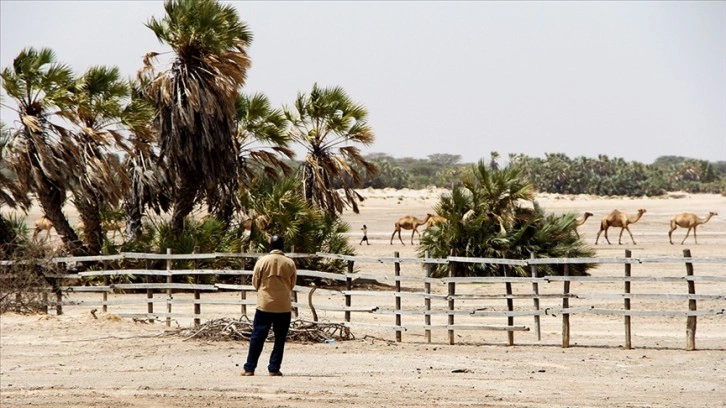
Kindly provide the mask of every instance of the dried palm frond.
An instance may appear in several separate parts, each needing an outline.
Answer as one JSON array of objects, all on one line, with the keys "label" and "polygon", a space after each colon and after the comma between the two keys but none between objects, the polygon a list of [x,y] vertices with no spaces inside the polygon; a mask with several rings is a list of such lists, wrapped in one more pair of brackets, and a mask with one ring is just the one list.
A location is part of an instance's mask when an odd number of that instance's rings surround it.
[{"label": "dried palm frond", "polygon": [[[253,324],[245,315],[238,319],[222,318],[208,321],[197,328],[190,328],[179,330],[178,334],[187,340],[194,339],[210,341],[248,340],[252,332]],[[313,322],[301,320],[293,320],[287,336],[287,342],[306,343],[320,343],[328,340],[343,341],[356,339],[349,328],[342,324],[335,323]],[[267,341],[274,341],[274,333],[270,333]]]}]

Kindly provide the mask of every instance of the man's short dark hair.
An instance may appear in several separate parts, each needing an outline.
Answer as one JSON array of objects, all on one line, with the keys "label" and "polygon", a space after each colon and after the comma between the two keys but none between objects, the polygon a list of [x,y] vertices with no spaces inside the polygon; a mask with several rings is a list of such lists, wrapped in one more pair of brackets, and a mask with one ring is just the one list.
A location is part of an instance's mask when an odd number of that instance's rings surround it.
[{"label": "man's short dark hair", "polygon": [[283,250],[284,248],[284,238],[281,236],[277,235],[273,235],[270,240],[270,244],[272,249]]}]

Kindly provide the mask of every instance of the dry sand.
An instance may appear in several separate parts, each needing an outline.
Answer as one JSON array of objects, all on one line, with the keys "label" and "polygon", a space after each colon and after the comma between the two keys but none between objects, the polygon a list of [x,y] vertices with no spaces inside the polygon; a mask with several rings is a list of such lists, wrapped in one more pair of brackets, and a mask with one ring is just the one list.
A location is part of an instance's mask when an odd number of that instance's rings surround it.
[{"label": "dry sand", "polygon": [[[132,322],[107,313],[94,320],[87,307],[68,307],[62,316],[22,316],[7,314],[0,316],[0,407],[76,407],[317,407],[322,406],[397,407],[453,406],[492,407],[726,407],[726,322],[723,317],[699,317],[697,351],[685,351],[685,318],[653,320],[639,319],[634,328],[634,350],[623,350],[622,319],[583,314],[573,318],[572,347],[563,350],[560,345],[561,320],[544,319],[541,342],[529,332],[515,334],[517,346],[506,346],[506,333],[457,331],[457,345],[447,345],[446,332],[435,332],[430,345],[420,333],[404,333],[402,343],[394,343],[394,333],[380,330],[356,331],[357,340],[327,344],[288,344],[283,369],[285,377],[239,376],[247,349],[246,342],[203,342],[166,334],[164,325]],[[619,229],[610,230],[611,246],[602,239],[596,249],[601,257],[621,256],[627,247],[636,257],[681,256],[685,247],[698,257],[726,257],[726,196],[673,194],[666,198],[628,199],[542,195],[537,198],[545,210],[558,213],[590,211],[596,215],[578,229],[586,242],[594,243],[600,218],[615,208],[632,213],[642,207],[648,212],[631,228],[638,244],[633,246],[626,232],[623,245],[617,245]],[[442,190],[361,190],[368,199],[361,205],[361,214],[344,214],[352,229],[350,240],[362,256],[415,256],[415,246],[410,245],[410,230],[401,234],[406,245],[389,243],[395,220],[404,215],[423,216],[432,211]],[[668,243],[668,219],[683,210],[702,216],[713,210],[722,214],[699,228],[699,244],[679,245],[686,231],[679,229],[674,233],[675,246]],[[390,274],[392,266],[372,263],[361,267],[365,273]],[[371,245],[359,245],[362,224],[366,224]],[[421,274],[420,269],[404,264],[402,274]],[[713,293],[726,293],[724,284],[713,284],[708,289]],[[261,359],[262,375],[271,345],[267,345]],[[722,264],[707,273],[726,275]],[[622,273],[598,268],[593,274]],[[683,274],[678,270],[664,269],[664,273]],[[38,215],[32,212],[28,217],[31,224]],[[322,321],[333,316],[322,314]]]}]

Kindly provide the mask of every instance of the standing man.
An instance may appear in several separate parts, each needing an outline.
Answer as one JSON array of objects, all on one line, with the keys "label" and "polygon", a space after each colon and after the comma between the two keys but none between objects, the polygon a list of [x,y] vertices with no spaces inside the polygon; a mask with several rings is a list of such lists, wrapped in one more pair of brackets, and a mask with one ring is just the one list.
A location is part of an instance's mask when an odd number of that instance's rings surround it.
[{"label": "standing man", "polygon": [[280,369],[282,363],[285,344],[291,320],[291,293],[296,283],[296,268],[294,262],[284,254],[284,240],[281,236],[273,235],[270,241],[272,249],[270,253],[258,259],[254,268],[252,282],[253,286],[257,292],[257,306],[253,322],[253,330],[251,335],[248,355],[242,376],[253,376],[271,326],[274,334],[274,345],[270,357],[268,368],[269,376],[282,376]]},{"label": "standing man", "polygon": [[361,229],[363,232],[363,237],[359,244],[360,246],[364,241],[368,244],[366,245],[370,245],[367,235],[367,226],[364,224],[362,229]]}]

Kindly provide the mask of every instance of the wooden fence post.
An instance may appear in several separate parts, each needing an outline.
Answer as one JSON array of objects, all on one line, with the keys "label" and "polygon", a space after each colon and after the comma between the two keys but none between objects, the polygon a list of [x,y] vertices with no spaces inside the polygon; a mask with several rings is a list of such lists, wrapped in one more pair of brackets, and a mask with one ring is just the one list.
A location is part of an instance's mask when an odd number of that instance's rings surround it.
[{"label": "wooden fence post", "polygon": [[[108,292],[104,291],[102,294],[102,312],[106,313],[108,310]],[[104,274],[103,277],[103,285],[107,287],[109,286],[109,279],[108,275]],[[108,261],[104,259],[102,263],[104,272],[108,270]],[[106,249],[104,249],[102,254],[106,255],[108,254]]]},{"label": "wooden fence post", "polygon": [[[395,334],[396,342],[402,342],[402,332],[400,328],[402,323],[401,316],[401,298],[400,291],[401,293],[400,270],[400,264],[398,261],[394,263],[394,276],[396,277],[395,286],[395,324],[397,327]],[[399,252],[395,250],[394,254],[394,258],[399,258]]]},{"label": "wooden fence post", "polygon": [[352,295],[349,293],[352,289],[352,279],[349,275],[353,273],[354,267],[354,261],[350,259],[347,263],[347,270],[348,276],[346,276],[346,289],[345,302],[346,310],[344,314],[345,318],[345,322],[350,322],[351,318],[351,314],[350,310],[347,310],[351,307],[351,303]]},{"label": "wooden fence post", "polygon": [[[243,289],[240,292],[240,297],[242,302],[241,309],[241,316],[247,316],[247,306],[244,302],[246,301],[247,295],[246,297],[247,291]],[[242,257],[241,260],[241,271],[246,270],[246,266],[247,258]],[[248,280],[246,275],[240,275],[240,284],[243,285],[247,284]],[[244,248],[240,248],[241,252],[244,253]]]},{"label": "wooden fence post", "polygon": [[[539,298],[538,283],[534,280],[533,280],[532,284],[533,294],[533,300],[535,311],[540,311],[540,306]],[[541,339],[541,332],[540,317],[538,314],[534,314],[534,320],[535,328],[537,336],[537,340],[540,341]],[[537,278],[538,273],[536,264],[530,265],[532,278],[535,279]],[[530,254],[530,259],[535,259],[535,255],[532,251]]]},{"label": "wooden fence post", "polygon": [[[686,351],[692,351],[696,349],[695,339],[697,323],[697,315],[689,316],[687,318],[687,342]],[[693,264],[689,262],[686,262],[687,281],[689,297],[696,294],[695,287],[695,283],[693,279],[694,271]],[[697,311],[697,302],[695,298],[689,298],[688,305],[690,311]],[[684,257],[691,258],[691,253],[689,249],[684,249],[683,252]]]},{"label": "wooden fence post", "polygon": [[[60,289],[59,288],[56,292],[56,311],[57,315],[61,315],[63,314],[62,297],[62,293]],[[55,281],[58,282],[58,280]]]},{"label": "wooden fence post", "polygon": [[[195,288],[193,292],[194,294],[194,318],[193,323],[195,328],[200,327],[200,320],[199,316],[201,312],[200,291]],[[199,275],[195,272],[193,281],[195,285],[199,285]],[[195,271],[198,267],[198,260],[194,258],[192,266]],[[192,254],[197,254],[199,251],[199,246],[195,246]]]},{"label": "wooden fence post", "polygon": [[[298,293],[293,287],[292,294],[292,300],[293,304],[297,304],[298,302]],[[293,306],[292,311],[292,315],[295,319],[299,317],[299,309],[297,306]],[[293,245],[291,248],[291,254],[295,253],[295,248]]]},{"label": "wooden fence post", "polygon": [[[454,344],[454,331],[453,326],[455,322],[454,317],[455,299],[454,301],[455,291],[455,282],[451,281],[448,284],[448,307],[449,311],[448,318],[448,324],[450,327],[448,330],[448,336],[449,344],[452,345]],[[449,277],[452,277],[456,276],[456,262],[449,262]],[[453,257],[453,248],[451,253]]]},{"label": "wooden fence post", "polygon": [[[52,278],[54,283],[53,286],[56,296],[56,315],[63,315],[62,295],[62,291],[60,287],[60,279]],[[67,271],[67,264],[64,264],[63,272]],[[57,272],[57,265],[56,270]]]},{"label": "wooden fence post", "polygon": [[[624,288],[624,304],[625,314],[624,318],[625,332],[625,349],[632,349],[631,336],[631,317],[629,313],[628,313],[631,309],[631,301],[630,297],[631,289],[631,283],[630,279],[631,275],[631,263],[625,263],[624,270],[625,275]],[[625,250],[625,258],[631,258],[631,250]]]},{"label": "wooden fence post", "polygon": [[[153,314],[154,309],[153,298],[154,297],[153,293],[153,289],[146,289],[147,297],[147,312],[149,315]],[[146,277],[146,283],[148,284],[152,283],[152,275],[148,274]],[[147,271],[149,270],[149,259],[145,259],[144,264]],[[150,315],[148,321],[151,323],[155,322],[155,318],[154,320]]]},{"label": "wooden fence post", "polygon": [[[513,303],[512,290],[512,283],[508,281],[504,283],[505,285],[507,309],[510,313],[514,311]],[[514,345],[514,330],[507,330],[508,342],[509,347]],[[514,325],[514,316],[510,314],[507,318],[507,322],[510,327]],[[504,277],[508,277],[508,265],[502,264]]]},{"label": "wooden fence post", "polygon": [[567,278],[569,275],[569,265],[564,263],[564,274],[563,274],[565,278],[563,286],[564,287],[563,294],[562,306],[564,311],[562,317],[562,348],[569,348],[570,342],[570,335],[569,314],[566,310],[569,306],[569,302],[570,282]]},{"label": "wooden fence post", "polygon": [[[44,306],[45,312],[45,314],[49,314],[49,300],[48,293],[45,289],[42,293],[42,301]],[[19,309],[21,301],[21,295],[19,291],[17,294],[16,292],[16,308]],[[19,310],[15,310],[18,311],[19,313]]]},{"label": "wooden fence post", "polygon": [[[167,290],[167,308],[166,326],[169,327],[171,326],[171,319],[170,315],[172,311],[172,301],[173,299],[171,286]],[[172,269],[173,262],[171,258],[169,258],[166,265],[167,269],[167,276],[166,280],[167,284],[171,285],[173,282],[171,271]],[[167,255],[171,256],[172,252],[172,248],[167,248]]]},{"label": "wooden fence post", "polygon": [[[431,291],[431,284],[428,280],[431,276],[432,269],[433,265],[428,262],[425,266],[425,276],[426,280],[424,284],[424,291],[426,295],[430,295]],[[430,296],[426,296],[424,301],[426,313],[424,317],[426,326],[431,326],[431,300]],[[425,336],[427,343],[431,343],[431,331],[428,327],[425,331]],[[429,251],[425,251],[425,258],[429,258]]]}]

